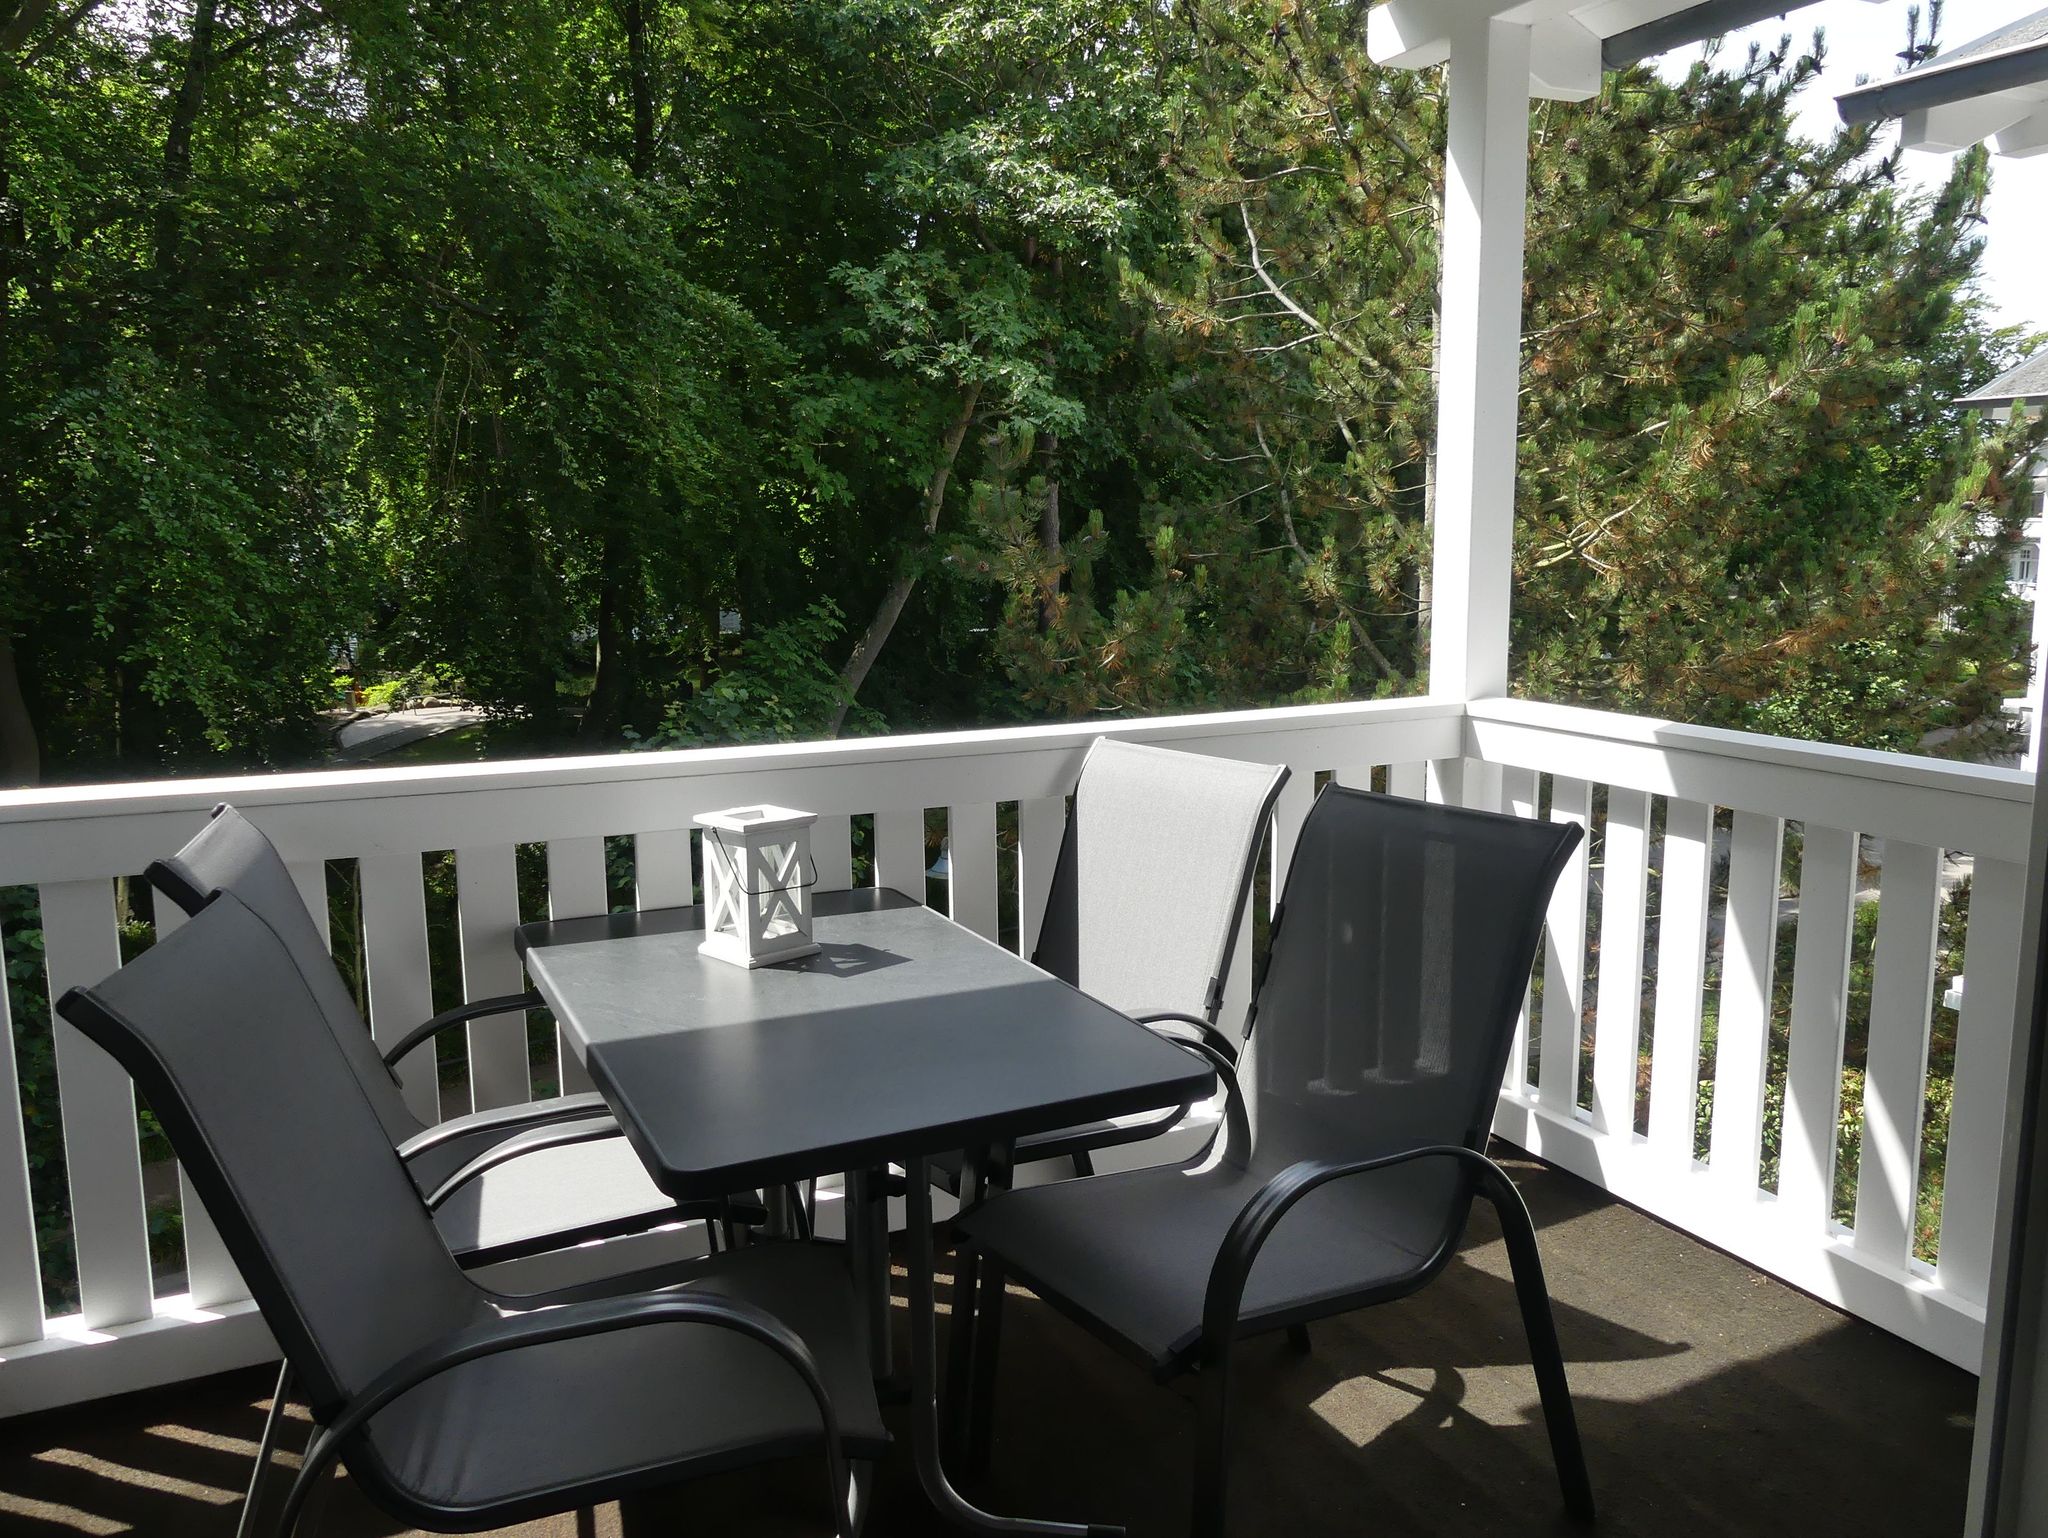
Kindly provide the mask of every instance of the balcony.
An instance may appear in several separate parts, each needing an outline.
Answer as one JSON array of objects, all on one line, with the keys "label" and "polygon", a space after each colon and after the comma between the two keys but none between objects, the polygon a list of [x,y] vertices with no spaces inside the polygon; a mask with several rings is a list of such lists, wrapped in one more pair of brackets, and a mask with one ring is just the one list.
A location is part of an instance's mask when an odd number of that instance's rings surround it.
[{"label": "balcony", "polygon": [[[1081,754],[1097,731],[1292,767],[1223,1019],[1242,1020],[1260,925],[1317,784],[1327,776],[1394,795],[1447,795],[1588,826],[1591,837],[1561,884],[1494,1125],[1501,1142],[1544,1162],[1526,1164],[1595,1464],[1616,1513],[1697,1511],[1701,1532],[1756,1530],[1739,1513],[1750,1496],[1871,1500],[1877,1530],[1915,1501],[1934,1503],[1934,1530],[1958,1519],[1990,1270],[2033,781],[2025,774],[1510,700],[1413,699],[1180,718],[732,749],[0,794],[0,886],[39,888],[47,989],[99,978],[122,957],[117,881],[184,840],[215,801],[232,799],[275,839],[341,953],[358,960],[380,1037],[434,1011],[434,956],[453,946],[469,998],[520,985],[509,934],[538,884],[556,918],[692,899],[691,815],[753,797],[817,809],[820,883],[872,882],[930,896],[957,922],[1029,952]],[[61,1023],[54,1038],[74,1262],[41,1264],[34,1213],[50,1182],[30,1170],[20,1113],[0,1114],[0,1418],[251,1366],[273,1349],[211,1225],[169,1165],[145,1164],[129,1080]],[[1272,1365],[1268,1469],[1356,1483],[1360,1502],[1416,1500],[1423,1530],[1504,1532],[1502,1480],[1458,1474],[1471,1425],[1516,1427],[1531,1493],[1547,1478],[1525,1369],[1492,1359],[1484,1318],[1509,1307],[1499,1259],[1479,1232],[1453,1287],[1344,1328],[1305,1362]],[[26,1498],[164,1532],[177,1489],[100,1490],[94,1468],[159,1471],[200,1488],[235,1486],[205,1439],[242,1436],[262,1384],[246,1375],[140,1402],[22,1423]],[[406,1088],[425,1112],[516,1102],[577,1070],[515,1022],[496,1021]],[[1145,1466],[1066,1456],[1050,1416],[1042,1460],[1004,1458],[1151,1504]],[[1086,1371],[1087,1345],[1046,1319],[1035,1372]],[[1101,1393],[1136,1422],[1163,1415],[1164,1395],[1103,1373]],[[1172,1457],[1176,1438],[1118,1438],[1119,1456]],[[182,1209],[182,1245],[151,1244],[151,1215]],[[1325,1455],[1386,1434],[1394,1464]],[[1315,1527],[1298,1491],[1266,1506],[1273,1521]],[[1969,979],[1958,1013],[1941,1006],[1961,951]],[[1419,1459],[1444,1477],[1381,1480],[1375,1472]],[[1929,1066],[1953,1091],[1927,1123]],[[943,838],[949,874],[927,881]],[[1009,1397],[1029,1422],[1030,1390]]]}]

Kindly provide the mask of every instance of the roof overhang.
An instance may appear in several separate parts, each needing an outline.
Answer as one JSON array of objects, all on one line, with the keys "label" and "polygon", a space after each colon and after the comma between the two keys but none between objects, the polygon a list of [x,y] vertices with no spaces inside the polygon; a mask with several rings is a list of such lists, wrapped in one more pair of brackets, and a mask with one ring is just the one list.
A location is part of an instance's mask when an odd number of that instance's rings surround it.
[{"label": "roof overhang", "polygon": [[2022,157],[2048,151],[2048,34],[2020,37],[2010,45],[1981,48],[1974,43],[1950,58],[1937,57],[1894,78],[1860,87],[1837,98],[1841,120],[1851,125],[1899,118],[1904,146],[1937,152],[1958,150],[1991,139],[1998,153]]}]

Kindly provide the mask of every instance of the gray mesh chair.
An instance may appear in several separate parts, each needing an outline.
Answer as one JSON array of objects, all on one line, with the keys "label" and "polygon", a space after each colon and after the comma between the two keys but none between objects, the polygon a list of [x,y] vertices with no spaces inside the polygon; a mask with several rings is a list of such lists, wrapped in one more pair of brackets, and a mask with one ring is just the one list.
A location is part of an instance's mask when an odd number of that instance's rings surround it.
[{"label": "gray mesh chair", "polygon": [[[1196,1449],[1194,1525],[1204,1535],[1225,1530],[1231,1346],[1236,1339],[1399,1298],[1427,1285],[1452,1258],[1476,1193],[1499,1211],[1567,1509],[1589,1520],[1592,1499],[1531,1221],[1511,1179],[1482,1152],[1550,893],[1580,834],[1578,828],[1329,788],[1317,798],[1295,850],[1239,1069],[1199,1042],[1231,1092],[1223,1144],[1192,1164],[1060,1182],[996,1196],[955,1223],[955,1237],[981,1254],[980,1329],[999,1318],[1005,1272],[1165,1379],[1199,1368],[1205,1427]],[[984,1451],[995,1351],[975,1350],[976,1452]]]},{"label": "gray mesh chair", "polygon": [[58,1011],[123,1065],[153,1108],[305,1392],[317,1428],[274,1529],[285,1536],[338,1457],[369,1496],[406,1524],[469,1532],[587,1506],[672,1480],[770,1458],[823,1453],[837,1531],[857,1526],[858,1504],[845,1463],[886,1452],[857,1301],[840,1252],[808,1244],[757,1245],[709,1258],[675,1290],[590,1298],[505,1298],[482,1289],[448,1254],[285,941],[250,908],[227,894],[99,986],[66,992]]},{"label": "gray mesh chair", "polygon": [[400,1093],[393,1066],[453,1025],[540,1006],[533,992],[480,999],[444,1012],[412,1029],[381,1055],[329,954],[284,862],[266,836],[230,806],[220,805],[201,831],[173,856],[151,863],[146,878],[187,914],[197,913],[217,890],[231,891],[282,936],[374,1112],[430,1207],[445,1242],[465,1266],[476,1267],[686,1220],[766,1216],[749,1195],[737,1209],[723,1202],[679,1206],[655,1187],[596,1093],[570,1095],[457,1116],[430,1127],[416,1117]]},{"label": "gray mesh chair", "polygon": [[[1033,961],[1044,970],[1166,1035],[1194,1033],[1234,1056],[1234,1042],[1217,1029],[1225,983],[1271,809],[1289,775],[1288,768],[1175,751],[1103,737],[1092,744],[1076,786],[1073,810],[1057,859]],[[1095,1123],[1021,1139],[1009,1153],[1010,1164],[1070,1158],[1079,1174],[1091,1173],[1091,1152],[1155,1136],[1181,1119],[1183,1108],[1155,1118]],[[933,1164],[943,1184],[960,1193],[959,1163],[952,1159]]]},{"label": "gray mesh chair", "polygon": [[[1236,1042],[1218,1028],[1227,976],[1272,808],[1289,775],[1288,768],[1188,753],[1101,737],[1092,744],[1080,774],[1032,959],[1036,965],[1165,1035],[1199,1040],[1234,1062]],[[1006,1188],[1015,1165],[1069,1159],[1076,1175],[1091,1175],[1094,1152],[1158,1136],[1183,1120],[1187,1106],[1155,1116],[1096,1122],[1026,1137],[1007,1148],[961,1152],[930,1162],[935,1182],[971,1206],[992,1189]],[[976,1321],[976,1257],[965,1253],[957,1259],[949,1378],[955,1398],[963,1398],[978,1349],[995,1352],[1000,1316]]]}]

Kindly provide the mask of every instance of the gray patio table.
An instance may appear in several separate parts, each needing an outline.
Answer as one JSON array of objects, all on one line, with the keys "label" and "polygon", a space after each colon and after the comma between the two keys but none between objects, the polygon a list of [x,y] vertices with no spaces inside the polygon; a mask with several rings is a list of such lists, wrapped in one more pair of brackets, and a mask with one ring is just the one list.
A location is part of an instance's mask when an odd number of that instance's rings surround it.
[{"label": "gray patio table", "polygon": [[881,1174],[891,1162],[905,1167],[909,1264],[911,1432],[917,1473],[939,1511],[974,1531],[1096,1538],[1117,1528],[993,1516],[954,1491],[940,1457],[929,1157],[954,1150],[996,1147],[1027,1134],[1196,1102],[1215,1092],[1207,1064],[1005,950],[893,890],[865,889],[816,896],[817,956],[751,971],[698,954],[703,910],[692,907],[527,924],[516,935],[529,975],[658,1186],[679,1201],[849,1172],[848,1248],[882,1345],[888,1325],[886,1211]]}]

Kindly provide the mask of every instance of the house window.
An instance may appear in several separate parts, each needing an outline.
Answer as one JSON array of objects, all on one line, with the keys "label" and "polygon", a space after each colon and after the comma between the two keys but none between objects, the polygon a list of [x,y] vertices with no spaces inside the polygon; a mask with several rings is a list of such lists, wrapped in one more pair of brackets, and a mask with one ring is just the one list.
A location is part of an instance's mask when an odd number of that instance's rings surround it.
[{"label": "house window", "polygon": [[2013,586],[2030,587],[2036,584],[2039,564],[2039,544],[2033,540],[2024,540],[2013,552],[2011,557],[2010,578]]}]

